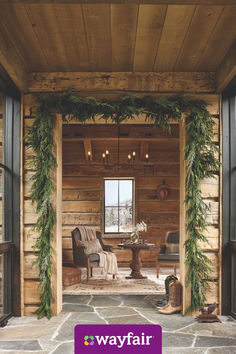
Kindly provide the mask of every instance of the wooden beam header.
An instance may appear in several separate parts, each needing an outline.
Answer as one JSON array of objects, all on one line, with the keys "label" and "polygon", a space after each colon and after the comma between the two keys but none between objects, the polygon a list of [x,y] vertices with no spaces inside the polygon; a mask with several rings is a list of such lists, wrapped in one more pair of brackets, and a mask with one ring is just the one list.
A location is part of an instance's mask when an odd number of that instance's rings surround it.
[{"label": "wooden beam header", "polygon": [[210,72],[124,72],[40,72],[29,74],[29,79],[28,92],[58,92],[63,91],[72,86],[75,92],[104,91],[110,91],[147,92],[164,92],[175,93],[179,92],[186,93],[215,93],[215,74]]},{"label": "wooden beam header", "polygon": [[19,90],[23,92],[27,92],[27,87],[28,75],[25,66],[23,62],[19,56],[15,48],[12,44],[8,36],[7,32],[0,22],[0,62],[3,67]]},{"label": "wooden beam header", "polygon": [[148,5],[153,4],[162,5],[160,4],[167,5],[204,5],[208,6],[210,5],[214,6],[223,5],[236,5],[235,0],[0,0],[0,3],[12,3],[35,4],[39,4],[37,5],[44,4],[143,4]]},{"label": "wooden beam header", "polygon": [[219,67],[216,73],[216,78],[217,92],[222,92],[236,75],[236,42],[234,42],[234,43],[225,57]]}]

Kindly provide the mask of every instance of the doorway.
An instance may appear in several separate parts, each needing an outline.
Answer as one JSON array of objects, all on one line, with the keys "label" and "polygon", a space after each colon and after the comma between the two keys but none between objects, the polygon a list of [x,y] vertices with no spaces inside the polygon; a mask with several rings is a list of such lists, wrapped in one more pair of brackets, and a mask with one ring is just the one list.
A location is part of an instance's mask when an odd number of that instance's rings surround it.
[{"label": "doorway", "polygon": [[[62,191],[62,258],[65,272],[70,271],[65,268],[73,265],[73,253],[71,231],[79,225],[93,227],[98,231],[102,231],[104,244],[112,246],[118,260],[120,283],[111,281],[104,282],[104,275],[100,275],[99,270],[95,269],[94,276],[87,282],[63,290],[69,292],[87,293],[90,283],[93,290],[110,293],[138,293],[138,285],[140,293],[164,293],[164,276],[174,272],[174,268],[164,269],[162,267],[157,279],[157,255],[160,250],[160,245],[164,244],[167,232],[178,230],[179,226],[179,185],[180,181],[179,124],[172,124],[172,135],[145,123],[142,124],[122,124],[119,131],[113,124],[82,125],[78,124],[63,125],[62,132],[62,162],[63,168]],[[147,280],[131,281],[125,280],[130,273],[131,252],[120,247],[119,244],[123,244],[130,238],[129,229],[122,229],[124,225],[119,225],[123,216],[127,227],[127,215],[122,215],[123,209],[127,210],[133,225],[143,220],[147,225],[147,232],[142,232],[141,236],[145,242],[153,245],[150,250],[140,252],[142,265],[141,273],[148,278]],[[121,191],[120,181],[130,182],[132,186],[123,204],[119,202],[119,191],[127,194],[127,188]],[[113,182],[113,192],[109,192],[112,200],[106,198],[105,187],[106,181]],[[161,200],[157,193],[161,186],[168,189],[168,196],[165,200]],[[81,281],[85,280],[86,269],[81,270]]]}]

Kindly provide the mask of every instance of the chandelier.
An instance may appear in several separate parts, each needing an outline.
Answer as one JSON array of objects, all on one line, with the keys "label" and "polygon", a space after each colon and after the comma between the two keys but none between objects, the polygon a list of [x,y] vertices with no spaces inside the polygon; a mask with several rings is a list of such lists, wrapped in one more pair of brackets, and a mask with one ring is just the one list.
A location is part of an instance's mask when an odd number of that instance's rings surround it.
[{"label": "chandelier", "polygon": [[[110,158],[109,160],[110,153],[108,149],[104,150],[106,151],[101,154],[101,161],[103,162],[104,166],[113,165],[111,166],[117,165],[119,169],[122,164],[122,166],[127,165],[133,165],[135,164],[136,156],[136,152],[134,149],[132,152],[128,152],[127,157],[127,164],[120,163],[120,128],[118,125],[117,144],[117,152],[118,150],[117,159],[117,163],[110,163]],[[87,154],[87,158],[88,162],[91,162],[92,160],[92,151],[88,151]],[[145,163],[148,164],[149,160],[149,154],[147,153],[145,153]]]}]

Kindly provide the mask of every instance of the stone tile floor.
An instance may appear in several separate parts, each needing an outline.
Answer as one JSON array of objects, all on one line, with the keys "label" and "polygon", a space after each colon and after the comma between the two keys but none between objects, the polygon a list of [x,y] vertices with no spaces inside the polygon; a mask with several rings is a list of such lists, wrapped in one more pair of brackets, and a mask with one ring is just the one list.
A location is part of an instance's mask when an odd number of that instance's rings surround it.
[{"label": "stone tile floor", "polygon": [[163,331],[163,354],[196,354],[200,353],[215,354],[221,353],[228,354],[236,353],[236,321],[224,316],[220,317],[223,323],[203,324],[197,324],[193,317],[184,317],[179,314],[167,316],[159,314],[155,308],[154,303],[162,296],[154,295],[113,295],[109,296],[99,295],[64,295],[63,302],[63,310],[59,316],[53,318],[49,321],[46,319],[37,320],[37,317],[28,317],[14,318],[10,319],[7,326],[0,329],[0,353],[29,354],[29,353],[40,354],[52,353],[57,354],[73,354],[73,332],[75,324],[161,324]]}]

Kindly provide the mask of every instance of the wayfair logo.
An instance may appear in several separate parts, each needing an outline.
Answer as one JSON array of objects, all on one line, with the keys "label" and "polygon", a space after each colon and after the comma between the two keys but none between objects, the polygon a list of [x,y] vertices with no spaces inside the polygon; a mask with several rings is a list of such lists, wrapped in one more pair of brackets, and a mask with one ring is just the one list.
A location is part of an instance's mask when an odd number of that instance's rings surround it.
[{"label": "wayfair logo", "polygon": [[[119,348],[121,348],[125,345],[129,346],[133,345],[134,346],[150,346],[151,344],[150,342],[153,337],[154,336],[147,336],[142,331],[141,336],[136,335],[135,336],[133,332],[129,332],[127,335],[123,336],[118,336],[120,335],[114,336],[95,336],[96,341],[99,346],[103,345],[106,346],[106,345],[115,346]],[[93,345],[94,343],[94,337],[92,336],[85,336],[85,340],[84,344],[87,345]],[[89,337],[91,341],[90,342],[89,344]]]},{"label": "wayfair logo", "polygon": [[77,324],[75,328],[74,354],[120,354],[117,352],[121,352],[125,354],[143,354],[144,349],[148,349],[148,354],[162,354],[162,330],[160,325],[144,324],[140,325],[136,324],[119,325],[113,324]]},{"label": "wayfair logo", "polygon": [[84,339],[84,345],[89,346],[89,345],[92,346],[94,345],[94,336],[85,336]]}]

